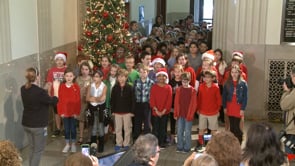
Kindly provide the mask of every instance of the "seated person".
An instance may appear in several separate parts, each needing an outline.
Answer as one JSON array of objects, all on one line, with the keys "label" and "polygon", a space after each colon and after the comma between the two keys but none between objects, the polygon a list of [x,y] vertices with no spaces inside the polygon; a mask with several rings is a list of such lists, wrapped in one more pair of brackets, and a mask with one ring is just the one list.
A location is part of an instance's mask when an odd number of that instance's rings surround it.
[{"label": "seated person", "polygon": [[0,165],[3,166],[21,166],[22,164],[22,160],[19,153],[17,149],[12,142],[11,142],[7,140],[4,140],[0,141]]},{"label": "seated person", "polygon": [[158,145],[158,141],[156,137],[154,135],[150,134],[145,134],[147,135],[142,135],[138,137],[131,149],[133,153],[134,159],[132,163],[128,166],[136,166],[140,165],[151,166],[156,166],[159,158],[159,155],[160,149]]}]

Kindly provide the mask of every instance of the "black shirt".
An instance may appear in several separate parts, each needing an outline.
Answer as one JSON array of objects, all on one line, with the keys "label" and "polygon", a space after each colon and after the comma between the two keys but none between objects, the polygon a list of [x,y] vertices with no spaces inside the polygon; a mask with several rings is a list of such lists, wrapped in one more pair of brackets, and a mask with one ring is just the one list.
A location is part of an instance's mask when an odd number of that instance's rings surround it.
[{"label": "black shirt", "polygon": [[49,106],[52,105],[56,105],[58,101],[58,98],[54,96],[55,97],[50,97],[47,92],[43,89],[33,84],[30,88],[26,89],[24,85],[21,88],[21,95],[24,108],[22,121],[22,125],[27,127],[36,128],[46,127],[48,125],[49,111]]},{"label": "black shirt", "polygon": [[134,93],[132,86],[127,83],[126,83],[124,87],[122,87],[117,83],[113,88],[112,90],[110,103],[111,105],[111,111],[114,113],[133,113],[134,107],[135,98]]}]

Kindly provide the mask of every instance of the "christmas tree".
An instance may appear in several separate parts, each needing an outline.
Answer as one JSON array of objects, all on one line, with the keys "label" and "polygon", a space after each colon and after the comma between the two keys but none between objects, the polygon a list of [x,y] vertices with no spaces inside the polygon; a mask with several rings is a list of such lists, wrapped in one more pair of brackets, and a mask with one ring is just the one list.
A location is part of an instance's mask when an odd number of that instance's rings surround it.
[{"label": "christmas tree", "polygon": [[131,41],[132,43],[131,36],[128,30],[129,29],[129,25],[126,18],[127,14],[125,11],[125,4],[124,0],[87,0],[86,5],[86,12],[85,19],[82,26],[83,26],[82,43],[78,48],[78,50],[83,52],[85,56],[89,56],[95,67],[100,67],[101,58],[104,56],[108,56],[112,60],[116,53],[117,47],[122,47],[126,50],[131,50],[132,48]]}]

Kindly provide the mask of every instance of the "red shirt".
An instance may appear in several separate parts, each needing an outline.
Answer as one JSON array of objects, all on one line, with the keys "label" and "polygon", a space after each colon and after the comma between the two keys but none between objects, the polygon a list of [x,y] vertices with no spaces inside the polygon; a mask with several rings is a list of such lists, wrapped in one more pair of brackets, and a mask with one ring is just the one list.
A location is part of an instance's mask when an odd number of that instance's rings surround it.
[{"label": "red shirt", "polygon": [[198,95],[198,110],[200,114],[207,115],[207,116],[214,115],[218,114],[219,111],[222,103],[222,99],[220,93],[218,85],[214,83],[211,84],[211,87],[207,87],[206,83],[202,83],[199,88]]},{"label": "red shirt", "polygon": [[[49,70],[47,74],[46,82],[50,82],[51,83],[55,80],[60,80],[58,81],[62,82],[64,77],[64,72],[66,69],[66,67],[65,66],[61,68],[53,67],[50,69]],[[53,85],[51,88],[51,94],[49,95],[53,96],[54,91],[53,89]]]},{"label": "red shirt", "polygon": [[155,111],[154,108],[155,107],[157,108],[159,112],[161,112],[165,109],[166,109],[165,114],[168,114],[170,111],[172,104],[172,89],[170,85],[166,84],[162,87],[157,84],[155,84],[151,87],[150,96],[150,105],[152,109],[152,115],[154,116],[158,116]]},{"label": "red shirt", "polygon": [[80,95],[80,89],[78,84],[77,86],[76,82],[69,87],[67,87],[64,83],[60,85],[59,90],[59,94],[58,98],[59,100],[57,106],[58,114],[60,115],[64,115],[64,117],[71,117],[75,115],[79,115],[80,113],[81,104]]},{"label": "red shirt", "polygon": [[226,106],[227,110],[227,114],[228,116],[232,116],[236,117],[241,118],[240,112],[241,108],[241,104],[238,104],[237,102],[236,91],[237,81],[233,81],[234,89],[232,100],[227,102]]},{"label": "red shirt", "polygon": [[109,66],[105,68],[101,67],[101,69],[103,73],[103,80],[106,80],[108,78],[109,70],[110,72],[110,67]]}]

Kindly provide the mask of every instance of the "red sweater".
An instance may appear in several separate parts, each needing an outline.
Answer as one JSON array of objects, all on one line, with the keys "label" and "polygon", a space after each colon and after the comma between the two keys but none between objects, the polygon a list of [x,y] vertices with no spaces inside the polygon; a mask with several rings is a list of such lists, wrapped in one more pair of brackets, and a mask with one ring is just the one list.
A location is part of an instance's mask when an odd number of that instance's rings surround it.
[{"label": "red sweater", "polygon": [[154,116],[158,116],[153,108],[155,107],[157,108],[159,112],[162,112],[165,108],[166,110],[165,114],[168,114],[170,111],[172,104],[172,90],[171,86],[167,84],[162,87],[157,84],[155,84],[151,87],[150,96],[150,105],[152,109],[152,115]]},{"label": "red sweater", "polygon": [[184,72],[189,72],[191,74],[191,78],[190,85],[193,87],[195,87],[196,78],[196,74],[193,68],[191,67],[186,67],[184,70]]},{"label": "red sweater", "polygon": [[[190,100],[190,103],[188,108],[188,112],[185,118],[188,121],[192,121],[197,108],[197,97],[196,90],[194,88],[190,87],[190,88],[192,92]],[[174,117],[176,118],[180,117],[180,112],[183,111],[185,111],[180,108],[181,89],[185,89],[182,87],[180,87],[176,89],[176,91],[174,103]]]},{"label": "red sweater", "polygon": [[222,103],[222,99],[220,93],[218,85],[214,83],[212,83],[211,87],[207,87],[206,84],[207,83],[202,83],[199,88],[198,95],[198,110],[200,114],[207,115],[207,116],[219,114],[218,113]]},{"label": "red sweater", "polygon": [[71,87],[66,87],[66,86],[64,83],[60,85],[59,90],[59,97],[58,95],[59,101],[57,105],[58,114],[60,115],[64,115],[64,117],[71,117],[75,115],[79,115],[80,113],[81,106],[80,93],[80,89],[78,85],[74,83]]}]

